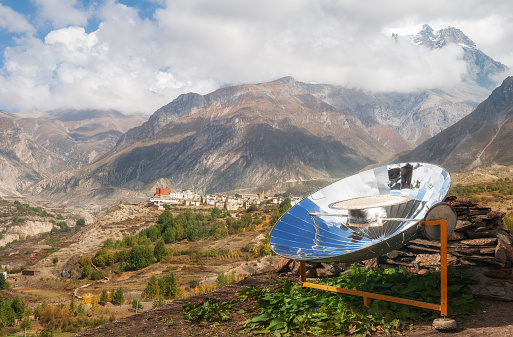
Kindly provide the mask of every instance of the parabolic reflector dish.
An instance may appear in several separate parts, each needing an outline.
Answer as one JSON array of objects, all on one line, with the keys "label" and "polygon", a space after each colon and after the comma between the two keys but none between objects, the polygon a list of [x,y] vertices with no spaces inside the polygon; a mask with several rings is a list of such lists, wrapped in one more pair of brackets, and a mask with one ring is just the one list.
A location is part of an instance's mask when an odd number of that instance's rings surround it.
[{"label": "parabolic reflector dish", "polygon": [[302,261],[330,261],[353,262],[360,261],[385,254],[403,245],[419,233],[419,224],[432,206],[443,201],[450,187],[450,175],[442,167],[425,163],[403,163],[384,166],[362,172],[336,182],[310,195],[283,215],[273,228],[270,237],[270,244],[273,251],[281,256]]}]

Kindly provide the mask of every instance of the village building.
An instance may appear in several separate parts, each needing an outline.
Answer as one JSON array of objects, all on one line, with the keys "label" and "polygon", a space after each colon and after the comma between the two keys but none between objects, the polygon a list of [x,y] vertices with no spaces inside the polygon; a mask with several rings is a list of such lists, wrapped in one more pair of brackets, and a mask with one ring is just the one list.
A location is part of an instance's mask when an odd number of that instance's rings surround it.
[{"label": "village building", "polygon": [[[276,205],[280,204],[286,198],[282,197],[265,197],[264,192],[256,194],[248,193],[240,193],[230,196],[215,194],[200,195],[190,190],[184,190],[177,192],[173,192],[169,189],[161,188],[157,188],[154,196],[150,198],[150,202],[159,207],[163,207],[164,205],[187,206],[200,207],[198,206],[205,205],[231,211],[235,211],[239,209],[247,209],[253,205],[259,206],[266,203]],[[293,205],[297,204],[301,199],[297,197],[290,197],[292,206]]]}]

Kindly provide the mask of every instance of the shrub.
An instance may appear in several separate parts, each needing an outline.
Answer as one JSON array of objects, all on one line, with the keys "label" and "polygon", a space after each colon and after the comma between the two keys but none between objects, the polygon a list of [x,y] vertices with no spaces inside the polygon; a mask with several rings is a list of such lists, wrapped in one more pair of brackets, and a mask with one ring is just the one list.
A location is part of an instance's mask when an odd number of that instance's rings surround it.
[{"label": "shrub", "polygon": [[132,302],[132,308],[135,309],[142,309],[144,308],[140,300],[137,299],[133,299]]},{"label": "shrub", "polygon": [[503,219],[503,226],[504,228],[509,230],[513,230],[513,214],[509,213],[511,214],[506,215]]},{"label": "shrub", "polygon": [[100,270],[95,270],[97,271],[92,272],[90,276],[90,279],[93,280],[100,280],[105,278],[105,274],[104,272]]},{"label": "shrub", "polygon": [[81,218],[79,218],[76,222],[76,226],[85,226],[86,222],[85,224],[85,219]]},{"label": "shrub", "polygon": [[107,249],[111,249],[114,248],[114,244],[113,239],[109,238],[110,239],[105,240],[103,246],[103,248]]},{"label": "shrub", "polygon": [[124,296],[123,292],[122,287],[119,288],[113,292],[112,297],[112,303],[115,305],[120,305],[124,303]]},{"label": "shrub", "polygon": [[153,303],[153,308],[156,308],[164,305],[165,304],[165,300],[163,296],[158,297],[160,298],[154,300]]},{"label": "shrub", "polygon": [[82,277],[85,278],[89,277],[91,275],[92,269],[91,264],[85,264],[82,269]]},{"label": "shrub", "polygon": [[475,203],[479,203],[481,201],[481,197],[478,195],[473,195],[472,194],[471,201]]}]

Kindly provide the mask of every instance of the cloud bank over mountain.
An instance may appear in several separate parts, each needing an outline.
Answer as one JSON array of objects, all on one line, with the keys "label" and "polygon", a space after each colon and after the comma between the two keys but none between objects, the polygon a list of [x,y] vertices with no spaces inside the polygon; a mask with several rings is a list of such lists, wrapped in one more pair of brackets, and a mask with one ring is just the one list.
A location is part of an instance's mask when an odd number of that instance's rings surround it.
[{"label": "cloud bank over mountain", "polygon": [[301,81],[330,83],[373,90],[406,92],[435,87],[451,87],[459,83],[466,69],[461,48],[455,45],[433,50],[413,44],[406,38],[393,39],[391,33],[428,23],[436,29],[449,25],[459,27],[486,53],[509,66],[513,65],[513,47],[509,42],[513,37],[513,4],[507,1],[484,3],[477,1],[459,1],[447,3],[443,1],[398,3],[394,1],[351,2],[277,1],[264,0],[259,2],[190,0],[178,1],[151,0],[138,2],[109,0],[102,2],[91,1],[37,0],[34,8],[24,7],[11,0],[0,6],[0,18],[10,18],[8,22],[0,19],[0,51],[2,58],[0,73],[0,109],[11,111],[39,109],[78,108],[116,109],[126,113],[151,113],[183,92],[195,92],[204,94],[228,84],[263,82],[289,75]]}]

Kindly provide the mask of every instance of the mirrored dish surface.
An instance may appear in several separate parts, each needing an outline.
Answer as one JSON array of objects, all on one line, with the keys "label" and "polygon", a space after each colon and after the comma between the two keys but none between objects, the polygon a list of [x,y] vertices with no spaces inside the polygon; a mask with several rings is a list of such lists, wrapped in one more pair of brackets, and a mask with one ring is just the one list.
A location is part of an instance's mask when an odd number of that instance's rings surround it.
[{"label": "mirrored dish surface", "polygon": [[425,163],[400,163],[380,167],[362,172],[336,182],[310,195],[283,215],[273,228],[270,237],[271,249],[280,256],[303,261],[329,261],[356,262],[382,255],[403,245],[419,233],[419,223],[431,206],[443,201],[450,187],[450,175],[442,167]]}]

